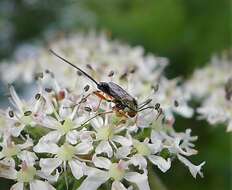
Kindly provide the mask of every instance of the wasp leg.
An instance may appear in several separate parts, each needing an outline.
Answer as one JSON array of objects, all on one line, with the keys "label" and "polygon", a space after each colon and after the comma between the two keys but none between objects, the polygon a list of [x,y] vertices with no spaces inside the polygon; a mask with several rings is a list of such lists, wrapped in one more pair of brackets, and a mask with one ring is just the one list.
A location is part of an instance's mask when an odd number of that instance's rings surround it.
[{"label": "wasp leg", "polygon": [[86,97],[82,97],[80,101],[79,102],[74,104],[70,106],[65,106],[64,108],[66,109],[71,108],[72,110],[75,106],[79,106],[86,101]]},{"label": "wasp leg", "polygon": [[138,113],[135,117],[135,121],[136,127],[138,125],[137,121],[138,123]]},{"label": "wasp leg", "polygon": [[99,109],[102,102],[102,99],[100,99],[97,107],[94,111],[97,111]]},{"label": "wasp leg", "polygon": [[93,119],[101,115],[109,114],[115,112],[112,110],[110,111],[102,112],[98,113],[84,122],[85,123],[81,124],[81,128],[83,126]]},{"label": "wasp leg", "polygon": [[159,108],[158,111],[156,118],[157,121],[159,118],[163,113],[163,109],[161,108]]},{"label": "wasp leg", "polygon": [[115,110],[116,115],[119,117],[123,117],[128,118],[128,115],[119,107],[116,106],[118,105],[115,106],[112,108],[114,112]]},{"label": "wasp leg", "polygon": [[152,99],[148,99],[143,102],[139,104],[139,109],[141,109],[147,105],[152,101]]},{"label": "wasp leg", "polygon": [[108,97],[105,95],[100,92],[102,91],[94,91],[93,94],[99,97],[99,98],[104,100],[108,102],[112,102],[112,98],[108,96]]},{"label": "wasp leg", "polygon": [[94,94],[95,95],[100,98],[97,108],[93,111],[96,112],[98,110],[101,104],[102,100],[106,100],[108,102],[112,102],[112,100],[107,98],[107,97],[100,93],[100,91],[92,91],[94,92],[90,93],[81,99],[80,102],[74,104],[74,105],[66,107],[64,108],[73,108],[78,105],[81,106],[79,105],[85,101],[82,100],[85,100],[90,96]]},{"label": "wasp leg", "polygon": [[97,111],[99,108],[102,102],[102,100],[104,100],[108,102],[112,102],[112,98],[111,100],[109,96],[109,98],[103,94],[102,95],[100,91],[95,91],[91,94],[93,94],[100,98],[97,108],[93,111]]}]

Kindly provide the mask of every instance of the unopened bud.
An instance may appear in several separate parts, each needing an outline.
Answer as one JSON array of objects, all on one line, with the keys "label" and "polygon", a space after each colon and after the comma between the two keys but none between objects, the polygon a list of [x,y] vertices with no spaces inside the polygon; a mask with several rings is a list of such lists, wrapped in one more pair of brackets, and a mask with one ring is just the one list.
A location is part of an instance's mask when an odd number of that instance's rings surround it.
[{"label": "unopened bud", "polygon": [[8,116],[12,118],[13,116],[14,118],[14,113],[11,109],[8,114],[10,115]]},{"label": "unopened bud", "polygon": [[87,84],[84,88],[85,92],[87,92],[89,90],[90,86],[88,85]]},{"label": "unopened bud", "polygon": [[24,111],[24,116],[28,116],[32,114],[32,112],[30,111],[26,111],[25,113]]},{"label": "unopened bud", "polygon": [[49,93],[53,90],[50,88],[45,88],[44,90]]},{"label": "unopened bud", "polygon": [[88,69],[93,70],[92,66],[90,64],[86,64],[86,66]]},{"label": "unopened bud", "polygon": [[112,77],[114,75],[114,71],[110,71],[108,75],[110,77]]},{"label": "unopened bud", "polygon": [[78,71],[76,72],[78,76],[82,76],[82,72],[80,71]]},{"label": "unopened bud", "polygon": [[84,110],[88,112],[91,112],[93,110],[89,107],[84,107]]},{"label": "unopened bud", "polygon": [[38,100],[39,100],[41,96],[42,95],[38,93],[35,95],[35,99]]}]

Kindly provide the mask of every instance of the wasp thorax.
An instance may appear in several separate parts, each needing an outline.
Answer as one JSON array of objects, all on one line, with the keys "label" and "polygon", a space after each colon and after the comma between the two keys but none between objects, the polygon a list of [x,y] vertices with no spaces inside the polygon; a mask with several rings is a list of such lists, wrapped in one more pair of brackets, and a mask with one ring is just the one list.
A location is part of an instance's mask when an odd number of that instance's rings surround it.
[{"label": "wasp thorax", "polygon": [[99,87],[97,88],[103,92],[108,94],[109,92],[109,84],[105,82],[100,82],[97,87]]}]

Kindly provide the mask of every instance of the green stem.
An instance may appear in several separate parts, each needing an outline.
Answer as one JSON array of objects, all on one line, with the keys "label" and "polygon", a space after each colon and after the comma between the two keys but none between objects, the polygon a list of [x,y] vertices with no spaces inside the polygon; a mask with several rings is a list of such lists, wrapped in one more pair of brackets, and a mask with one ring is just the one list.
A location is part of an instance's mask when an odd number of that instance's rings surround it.
[{"label": "green stem", "polygon": [[149,180],[150,188],[153,190],[153,189],[156,190],[167,190],[167,189],[159,177],[154,171],[154,170],[151,165],[150,163],[148,166],[149,173],[148,177],[149,175]]}]

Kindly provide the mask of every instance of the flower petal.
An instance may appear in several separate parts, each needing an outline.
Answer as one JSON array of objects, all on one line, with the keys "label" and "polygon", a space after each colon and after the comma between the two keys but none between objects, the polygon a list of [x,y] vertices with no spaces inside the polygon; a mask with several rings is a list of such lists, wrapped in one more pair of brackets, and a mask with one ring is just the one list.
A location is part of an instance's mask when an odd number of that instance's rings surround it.
[{"label": "flower petal", "polygon": [[71,144],[73,144],[71,145],[77,144],[79,136],[80,135],[79,132],[75,131],[77,130],[71,130],[73,131],[69,131],[66,135],[66,141]]},{"label": "flower petal", "polygon": [[88,173],[88,177],[82,182],[80,187],[76,190],[97,190],[98,188],[99,187],[108,180],[109,176],[108,178],[108,172],[102,171],[98,169],[94,168],[87,167],[87,170],[90,170],[85,173]]},{"label": "flower petal", "polygon": [[161,140],[157,139],[154,141],[154,139],[151,145],[150,143],[148,144],[150,151],[151,149],[151,154],[156,154],[156,153],[161,151],[162,149],[162,144]]},{"label": "flower petal", "polygon": [[11,135],[12,134],[14,137],[18,137],[23,129],[24,129],[25,125],[26,124],[21,123],[19,126],[10,128]]},{"label": "flower petal", "polygon": [[62,164],[62,160],[61,160],[57,158],[46,158],[44,159],[40,159],[40,164],[39,164],[41,168],[42,171],[46,174],[51,174],[56,168]]},{"label": "flower petal", "polygon": [[139,166],[139,169],[143,170],[141,169],[146,169],[147,165],[147,163],[146,159],[142,156],[137,154],[138,155],[133,155],[135,156],[131,157],[130,162],[131,163],[135,166]]},{"label": "flower petal", "polygon": [[92,144],[83,142],[79,143],[79,144],[75,146],[76,150],[76,153],[81,155],[82,154],[88,154],[93,148]]},{"label": "flower petal", "polygon": [[50,143],[56,143],[60,140],[61,136],[61,133],[59,131],[55,130],[56,131],[52,131],[47,134],[40,139],[39,142]]},{"label": "flower petal", "polygon": [[[60,122],[54,118],[50,116],[47,116],[47,115],[41,118],[42,119],[37,120],[37,123],[44,127],[51,129],[57,129],[60,124]],[[51,108],[52,110],[53,113],[54,108]],[[47,103],[46,105],[48,105]]]},{"label": "flower petal", "polygon": [[176,106],[174,110],[182,116],[186,118],[191,118],[193,116],[194,110],[192,108],[188,107],[188,105],[186,103],[181,105],[177,107]]},{"label": "flower petal", "polygon": [[129,155],[132,148],[131,147],[123,146],[119,148],[118,148],[115,156],[117,157],[115,158],[122,159],[128,156]]},{"label": "flower petal", "polygon": [[45,173],[41,170],[37,170],[37,174],[36,172],[37,176],[38,176],[43,179],[49,180],[47,181],[52,183],[57,182],[58,179],[60,174],[59,173],[57,169],[54,175],[51,175],[47,173]]},{"label": "flower petal", "polygon": [[59,148],[57,144],[53,143],[40,142],[35,146],[34,146],[33,150],[38,153],[49,153],[56,154],[59,150]]},{"label": "flower petal", "polygon": [[112,157],[113,153],[112,147],[111,146],[108,141],[101,141],[98,146],[97,146],[95,151],[96,153],[97,154],[106,153],[108,157]]},{"label": "flower petal", "polygon": [[189,160],[182,156],[178,154],[177,156],[180,161],[186,166],[189,168],[190,172],[195,179],[198,173],[201,177],[204,177],[202,172],[201,171],[202,166],[206,163],[204,162],[203,162],[199,165],[197,166],[191,163]]},{"label": "flower petal", "polygon": [[136,184],[139,190],[150,190],[150,187],[149,186],[147,174],[143,173],[145,174],[140,174],[136,172],[129,172],[125,174],[124,178],[128,181]]},{"label": "flower petal", "polygon": [[166,160],[160,156],[153,155],[149,155],[148,158],[151,162],[159,168],[162,172],[166,172],[171,166],[171,161],[169,157],[168,160]]},{"label": "flower petal", "polygon": [[92,119],[91,124],[96,131],[100,128],[104,126],[104,123],[102,118],[100,117]]},{"label": "flower petal", "polygon": [[118,181],[114,181],[112,184],[111,190],[127,190],[127,187],[126,189],[122,183]]},{"label": "flower petal", "polygon": [[95,166],[100,168],[109,169],[111,165],[112,164],[110,160],[104,157],[101,157],[93,156],[92,160]]},{"label": "flower petal", "polygon": [[75,178],[79,180],[83,175],[83,163],[79,162],[81,161],[75,160],[71,160],[73,161],[69,161],[68,163],[71,169],[72,173]]},{"label": "flower petal", "polygon": [[25,149],[29,147],[33,146],[33,141],[29,136],[28,134],[27,137],[27,141],[26,139],[25,143],[16,145],[22,150],[23,149]]},{"label": "flower petal", "polygon": [[131,146],[132,144],[132,140],[125,137],[119,135],[115,135],[112,139],[114,141],[122,145],[123,146]]},{"label": "flower petal", "polygon": [[22,151],[16,156],[20,159],[20,160],[25,161],[28,166],[33,166],[35,164],[35,160],[39,159],[38,158],[34,152],[30,152],[26,150]]},{"label": "flower petal", "polygon": [[10,190],[23,190],[24,185],[23,184],[22,182],[17,182],[19,183],[14,184],[11,188]]},{"label": "flower petal", "polygon": [[15,162],[12,160],[4,159],[0,161],[0,177],[6,178],[9,179],[16,179],[17,175],[17,171],[15,169]]},{"label": "flower petal", "polygon": [[15,107],[16,105],[16,107],[22,114],[23,110],[23,104],[19,97],[18,96],[13,86],[10,86],[9,88],[10,94],[12,99],[10,99],[14,102],[12,102]]},{"label": "flower petal", "polygon": [[39,180],[35,180],[31,182],[30,185],[30,190],[39,190],[37,189],[46,190],[56,190],[52,185],[47,182]]}]

